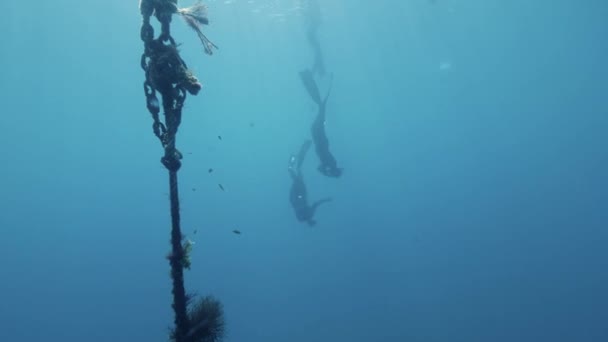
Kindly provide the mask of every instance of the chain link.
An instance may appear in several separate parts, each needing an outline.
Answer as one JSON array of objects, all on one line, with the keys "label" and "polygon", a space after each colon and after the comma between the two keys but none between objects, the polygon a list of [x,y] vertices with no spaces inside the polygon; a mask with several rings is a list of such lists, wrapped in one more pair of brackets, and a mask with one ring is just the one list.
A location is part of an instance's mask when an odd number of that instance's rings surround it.
[{"label": "chain link", "polygon": [[[165,153],[161,160],[162,164],[170,170],[176,171],[180,168],[182,155],[175,147],[175,136],[181,122],[182,110],[187,93],[195,95],[203,88],[196,78],[188,69],[185,63],[179,55],[175,41],[170,32],[170,26],[172,15],[177,12],[177,0],[140,0],[140,9],[143,19],[140,36],[144,44],[144,52],[141,57],[140,64],[145,73],[144,92],[146,99],[146,106],[153,119],[152,129],[154,134],[160,141]],[[154,29],[149,20],[153,15],[157,18],[161,25],[161,32],[158,38],[154,39]],[[161,94],[162,104],[164,115],[164,124],[159,117],[161,105],[157,96],[157,92]]]}]

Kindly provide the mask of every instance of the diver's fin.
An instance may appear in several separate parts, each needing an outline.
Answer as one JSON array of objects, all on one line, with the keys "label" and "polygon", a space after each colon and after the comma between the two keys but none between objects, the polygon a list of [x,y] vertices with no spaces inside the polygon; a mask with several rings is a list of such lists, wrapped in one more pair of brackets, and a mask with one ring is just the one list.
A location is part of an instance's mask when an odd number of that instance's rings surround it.
[{"label": "diver's fin", "polygon": [[313,73],[310,69],[306,69],[299,72],[301,80],[310,96],[317,105],[321,105],[321,98],[319,90],[317,85],[313,77]]},{"label": "diver's fin", "polygon": [[314,62],[313,68],[312,70],[313,74],[317,74],[319,76],[324,77],[326,73],[325,67],[322,61],[319,60]]},{"label": "diver's fin", "polygon": [[333,81],[333,73],[330,74],[329,87],[327,93],[323,101],[322,105],[325,107],[326,104],[332,89]]}]

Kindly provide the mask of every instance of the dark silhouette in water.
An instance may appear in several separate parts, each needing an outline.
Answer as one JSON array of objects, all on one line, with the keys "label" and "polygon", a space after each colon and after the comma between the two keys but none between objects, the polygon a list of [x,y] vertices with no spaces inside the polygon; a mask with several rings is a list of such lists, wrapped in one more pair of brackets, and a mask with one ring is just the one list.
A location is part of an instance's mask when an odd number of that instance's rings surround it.
[{"label": "dark silhouette in water", "polygon": [[319,205],[331,201],[331,198],[326,198],[316,201],[310,206],[308,203],[307,190],[302,175],[301,168],[306,155],[311,145],[311,140],[306,140],[303,144],[297,156],[291,156],[288,167],[289,173],[292,179],[292,185],[290,191],[290,201],[297,218],[301,222],[306,222],[311,226],[315,226],[314,214]]},{"label": "dark silhouette in water", "polygon": [[322,102],[319,89],[314,79],[312,71],[308,69],[299,72],[300,78],[306,89],[313,101],[319,105]]},{"label": "dark silhouette in water", "polygon": [[317,34],[318,29],[321,24],[321,11],[317,0],[308,0],[306,3],[305,15],[307,19],[307,37],[313,51],[314,57],[312,72],[320,76],[324,76],[326,72],[321,48]]},{"label": "dark silhouette in water", "polygon": [[300,77],[308,93],[318,106],[318,113],[311,127],[312,136],[315,146],[315,150],[320,162],[318,169],[323,175],[330,177],[341,177],[343,169],[338,167],[336,159],[329,150],[329,141],[327,137],[325,129],[326,109],[327,101],[331,91],[331,78],[330,81],[330,85],[326,96],[322,101],[318,87],[313,77],[313,72],[309,69],[300,72]]},{"label": "dark silhouette in water", "polygon": [[314,58],[313,66],[312,71],[320,76],[324,76],[326,73],[323,55],[318,38],[316,33],[316,29],[312,29],[308,28],[307,34],[308,40],[313,50]]}]

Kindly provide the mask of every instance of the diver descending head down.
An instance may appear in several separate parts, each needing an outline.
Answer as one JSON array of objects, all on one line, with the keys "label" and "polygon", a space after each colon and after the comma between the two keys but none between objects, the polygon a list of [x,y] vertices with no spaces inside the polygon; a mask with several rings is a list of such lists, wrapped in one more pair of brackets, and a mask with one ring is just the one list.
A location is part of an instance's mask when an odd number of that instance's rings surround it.
[{"label": "diver descending head down", "polygon": [[308,203],[307,190],[302,175],[301,168],[305,157],[311,145],[311,140],[306,140],[301,147],[297,156],[292,155],[290,158],[288,168],[289,173],[292,179],[292,185],[290,191],[290,202],[295,212],[298,221],[308,223],[309,226],[314,226],[316,223],[314,216],[315,212],[319,205],[332,201],[331,198],[325,198],[317,201],[310,205]]},{"label": "diver descending head down", "polygon": [[330,78],[330,85],[327,94],[324,99],[321,99],[320,93],[317,85],[315,81],[311,70],[307,69],[300,72],[300,77],[307,91],[313,100],[318,106],[318,113],[311,127],[311,133],[315,146],[315,150],[320,162],[318,169],[323,175],[336,178],[342,175],[343,169],[337,166],[337,161],[329,149],[329,141],[327,137],[325,129],[326,111],[326,104],[331,91],[331,86],[332,78]]}]

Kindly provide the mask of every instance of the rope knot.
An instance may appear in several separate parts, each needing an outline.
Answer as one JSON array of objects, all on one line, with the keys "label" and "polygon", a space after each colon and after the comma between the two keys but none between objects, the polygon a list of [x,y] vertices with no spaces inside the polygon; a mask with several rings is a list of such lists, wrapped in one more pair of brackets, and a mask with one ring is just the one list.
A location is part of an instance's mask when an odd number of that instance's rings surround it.
[{"label": "rope knot", "polygon": [[181,168],[181,164],[182,154],[176,149],[167,147],[165,151],[165,155],[161,158],[161,162],[169,171],[176,172]]}]

